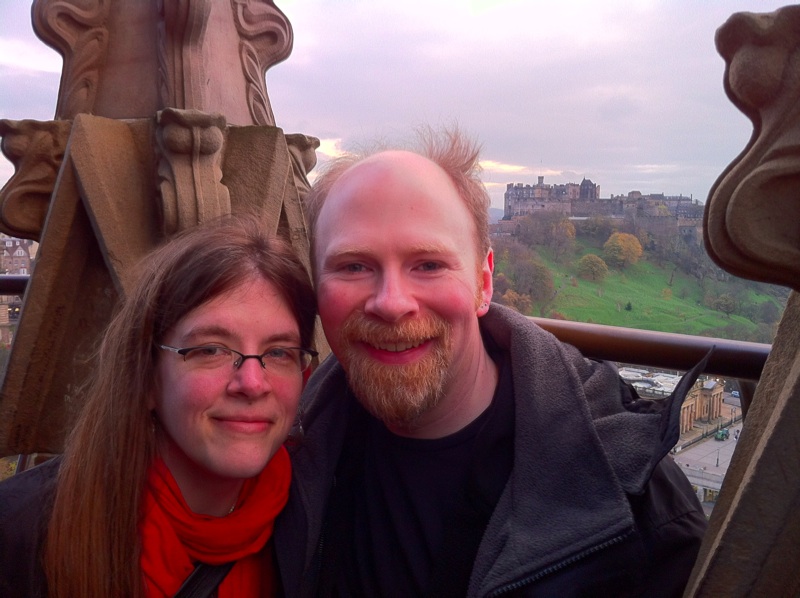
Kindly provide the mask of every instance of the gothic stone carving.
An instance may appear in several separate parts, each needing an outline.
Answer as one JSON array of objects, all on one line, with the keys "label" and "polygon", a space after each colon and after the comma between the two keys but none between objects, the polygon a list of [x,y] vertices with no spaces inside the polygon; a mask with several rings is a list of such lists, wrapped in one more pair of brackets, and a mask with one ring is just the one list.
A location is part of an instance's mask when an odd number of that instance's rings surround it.
[{"label": "gothic stone carving", "polygon": [[[725,88],[732,102],[750,118],[754,125],[753,137],[738,158],[722,174],[712,190],[706,209],[704,232],[709,255],[722,267],[738,276],[800,288],[800,54],[800,7],[794,5],[770,14],[735,13],[717,32],[717,47],[726,61]],[[800,592],[800,542],[800,513],[797,508],[800,497],[797,432],[800,422],[800,294],[793,292],[790,296],[736,448],[685,596],[797,596]]]},{"label": "gothic stone carving", "polygon": [[246,81],[246,92],[247,104],[255,124],[274,126],[275,121],[267,93],[265,82],[265,73],[269,67],[287,58],[291,52],[293,43],[293,31],[285,15],[271,2],[257,2],[253,0],[231,0],[235,24],[240,36],[240,58]]},{"label": "gothic stone carving", "polygon": [[800,291],[800,197],[797,192],[800,181],[800,82],[800,39],[796,33],[800,25],[800,6],[790,6],[771,14],[740,13],[733,15],[717,33],[717,48],[726,61],[725,89],[732,102],[752,120],[754,129],[750,142],[741,154],[723,173],[712,188],[705,216],[705,239],[709,254],[717,264],[738,276],[788,286]]},{"label": "gothic stone carving", "polygon": [[206,114],[198,111],[188,110],[165,109],[159,113],[157,138],[161,157],[158,170],[162,203],[164,234],[169,235],[202,222],[231,212],[230,196],[227,188],[221,183],[222,175],[221,165],[226,125],[224,116]]},{"label": "gothic stone carving", "polygon": [[110,38],[107,23],[112,0],[35,0],[32,9],[33,24],[38,35],[63,56],[64,64],[56,111],[56,118],[63,119],[73,118],[77,113],[92,113]]},{"label": "gothic stone carving", "polygon": [[190,109],[199,109],[203,106],[202,93],[205,70],[203,66],[202,45],[208,25],[208,21],[212,6],[210,0],[160,0],[159,9],[162,19],[159,23],[158,29],[161,51],[159,55],[160,87],[162,105],[172,107]]},{"label": "gothic stone carving", "polygon": [[0,192],[0,229],[12,236],[39,240],[50,201],[50,196],[63,159],[65,148],[71,125],[70,121],[58,121],[42,122],[31,120],[16,121],[2,120],[0,126],[3,154],[15,165],[15,173]]}]

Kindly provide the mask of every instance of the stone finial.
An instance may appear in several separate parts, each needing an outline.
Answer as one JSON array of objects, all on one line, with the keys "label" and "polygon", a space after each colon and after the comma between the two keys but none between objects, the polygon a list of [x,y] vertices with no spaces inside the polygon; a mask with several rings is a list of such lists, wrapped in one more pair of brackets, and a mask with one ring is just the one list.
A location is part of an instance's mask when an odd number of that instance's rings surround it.
[{"label": "stone finial", "polygon": [[226,115],[227,123],[237,125],[276,125],[265,85],[265,73],[271,66],[289,57],[294,37],[289,21],[271,0],[34,0],[32,12],[34,29],[41,39],[62,55],[64,64],[56,112],[57,119],[71,119],[80,112],[113,118],[149,118],[164,108],[186,109]]}]

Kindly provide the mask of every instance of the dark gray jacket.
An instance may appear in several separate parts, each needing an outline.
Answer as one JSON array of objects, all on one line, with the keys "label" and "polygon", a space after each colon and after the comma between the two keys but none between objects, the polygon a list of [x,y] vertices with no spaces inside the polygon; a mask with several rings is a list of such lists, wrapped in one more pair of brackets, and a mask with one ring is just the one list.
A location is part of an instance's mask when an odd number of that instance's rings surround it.
[{"label": "dark gray jacket", "polygon": [[[704,363],[685,376],[671,399],[656,402],[639,399],[620,379],[613,365],[586,359],[520,314],[495,304],[481,321],[482,332],[510,357],[515,401],[515,451],[513,471],[483,536],[471,575],[468,596],[591,596],[680,596],[691,570],[706,524],[701,506],[686,478],[667,454],[678,440],[680,404]],[[313,596],[326,507],[348,422],[358,408],[346,390],[346,378],[337,360],[331,356],[312,377],[303,398],[305,438],[292,450],[293,480],[289,503],[275,525],[275,549],[287,597]]]},{"label": "dark gray jacket", "polygon": [[42,566],[41,553],[51,510],[60,458],[54,458],[28,471],[13,476],[0,484],[0,596],[7,598],[33,598],[46,595],[46,584]]}]

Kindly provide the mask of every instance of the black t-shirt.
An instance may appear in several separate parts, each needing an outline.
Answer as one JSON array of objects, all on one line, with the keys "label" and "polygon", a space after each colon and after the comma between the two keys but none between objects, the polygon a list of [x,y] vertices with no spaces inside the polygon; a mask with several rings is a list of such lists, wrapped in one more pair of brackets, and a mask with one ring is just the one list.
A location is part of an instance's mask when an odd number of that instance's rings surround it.
[{"label": "black t-shirt", "polygon": [[475,556],[485,528],[509,476],[513,463],[513,388],[509,366],[498,362],[500,374],[492,403],[478,418],[456,433],[440,439],[413,439],[393,435],[379,420],[365,416],[356,430],[348,430],[349,443],[342,456],[327,517],[320,583],[320,596],[464,596]]}]

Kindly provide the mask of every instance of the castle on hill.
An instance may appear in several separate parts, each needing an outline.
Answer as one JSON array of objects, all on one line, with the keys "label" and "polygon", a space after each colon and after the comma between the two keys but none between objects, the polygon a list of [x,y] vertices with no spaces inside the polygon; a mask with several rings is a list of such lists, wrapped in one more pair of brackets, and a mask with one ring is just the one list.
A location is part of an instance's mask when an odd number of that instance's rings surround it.
[{"label": "castle on hill", "polygon": [[580,182],[555,185],[545,184],[543,176],[539,176],[537,184],[508,183],[504,198],[504,215],[496,232],[500,234],[513,234],[513,223],[516,219],[541,212],[559,213],[574,220],[602,217],[614,220],[626,220],[633,223],[633,228],[642,228],[656,235],[680,234],[687,241],[700,239],[704,205],[690,196],[667,196],[663,194],[643,194],[638,191],[632,191],[627,194],[601,198],[599,185],[585,178]]},{"label": "castle on hill", "polygon": [[704,206],[690,196],[666,196],[662,194],[653,194],[645,195],[638,191],[632,191],[625,195],[612,196],[608,198],[600,198],[600,186],[585,178],[579,184],[573,183],[553,185],[544,183],[544,177],[539,175],[537,184],[508,183],[504,198],[504,220],[510,220],[515,217],[524,216],[541,211],[558,212],[570,217],[584,217],[599,216],[623,218],[627,214],[635,211],[644,216],[667,216],[689,218],[702,218]]}]

